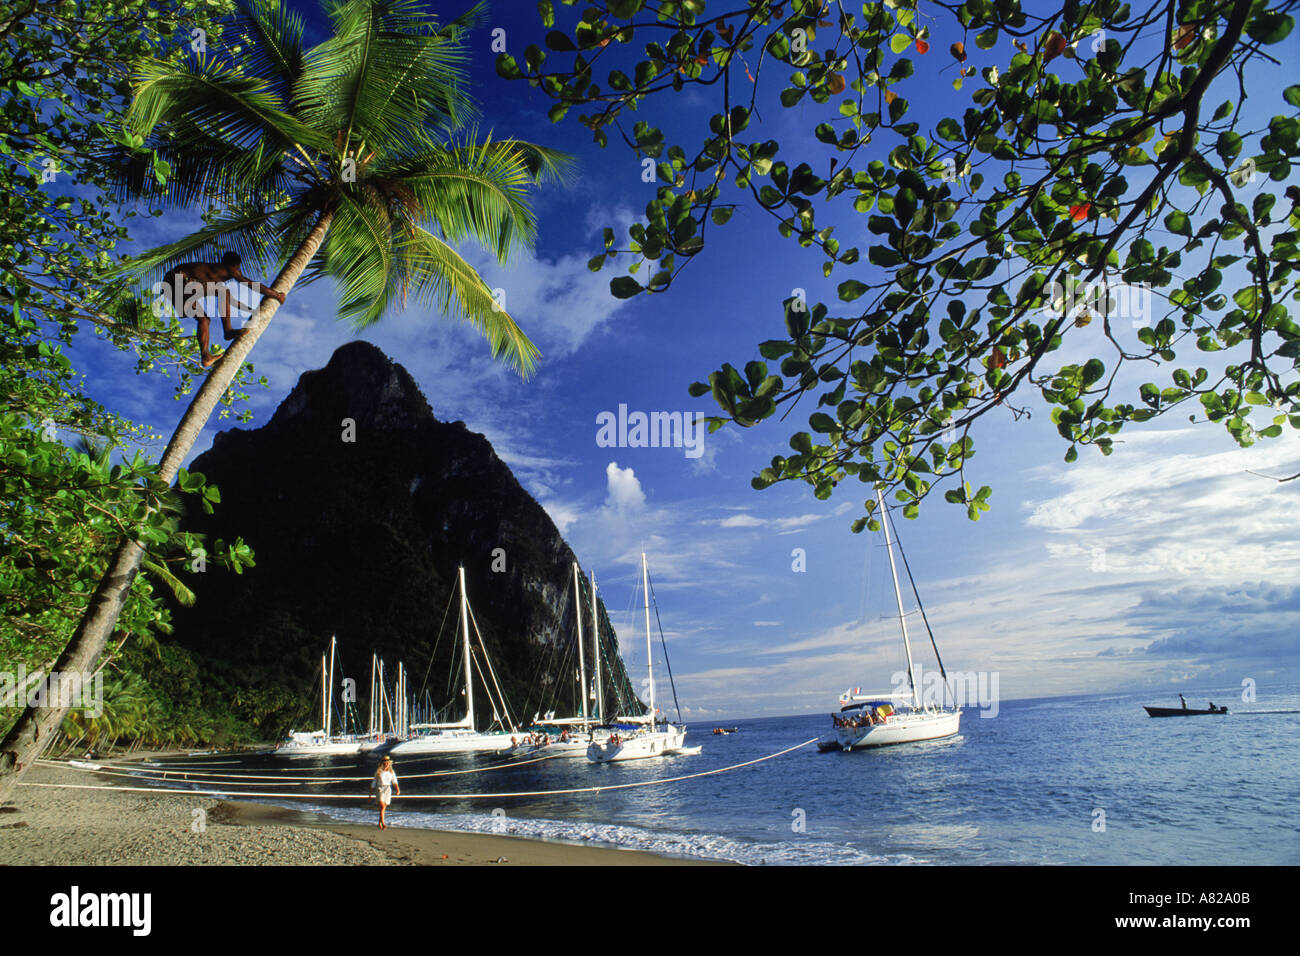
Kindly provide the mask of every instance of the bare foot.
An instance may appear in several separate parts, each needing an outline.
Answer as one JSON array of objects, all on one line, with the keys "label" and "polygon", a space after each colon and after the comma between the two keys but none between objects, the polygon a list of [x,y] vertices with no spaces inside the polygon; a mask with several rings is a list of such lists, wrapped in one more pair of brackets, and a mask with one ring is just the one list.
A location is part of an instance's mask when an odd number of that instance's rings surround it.
[{"label": "bare foot", "polygon": [[229,341],[233,341],[243,336],[247,330],[243,328],[224,333],[225,340]]},{"label": "bare foot", "polygon": [[202,364],[205,369],[210,368],[220,360],[221,356],[217,354],[210,354],[202,358]]}]

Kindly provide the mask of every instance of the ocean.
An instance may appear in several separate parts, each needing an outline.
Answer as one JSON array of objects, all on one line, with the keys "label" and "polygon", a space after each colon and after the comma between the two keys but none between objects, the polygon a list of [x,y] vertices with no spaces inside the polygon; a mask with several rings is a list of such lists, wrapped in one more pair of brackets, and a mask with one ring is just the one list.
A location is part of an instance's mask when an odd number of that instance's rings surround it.
[{"label": "ocean", "polygon": [[[662,785],[599,792],[508,797],[499,794],[616,785],[696,774],[762,758],[829,731],[830,714],[763,718],[691,724],[687,743],[704,745],[702,754],[596,766],[582,759],[561,759],[421,780],[419,773],[498,766],[495,756],[398,759],[403,794],[390,807],[390,825],[487,832],[579,844],[616,846],[675,856],[726,860],[746,864],[1065,864],[1228,865],[1300,863],[1300,686],[1245,702],[1219,688],[1183,688],[1191,707],[1202,707],[1206,698],[1230,706],[1229,716],[1149,719],[1140,704],[1172,705],[1149,692],[1003,702],[991,720],[968,708],[956,738],[855,752],[818,752],[814,744],[748,767]],[[373,822],[378,816],[367,802],[257,799],[353,821]],[[376,759],[278,761],[305,775],[361,775],[373,772]],[[194,757],[215,772],[259,772],[272,766],[267,757],[248,757],[235,764]],[[331,792],[366,793],[368,783],[335,784]],[[407,795],[456,794],[448,800],[406,800]],[[738,727],[733,735],[713,736],[713,726]]]}]

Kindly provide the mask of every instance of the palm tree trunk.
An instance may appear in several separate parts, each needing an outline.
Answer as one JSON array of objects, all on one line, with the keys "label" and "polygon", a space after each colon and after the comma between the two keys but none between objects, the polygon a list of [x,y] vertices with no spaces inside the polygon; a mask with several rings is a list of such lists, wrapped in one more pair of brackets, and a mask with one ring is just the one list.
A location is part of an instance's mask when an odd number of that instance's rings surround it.
[{"label": "palm tree trunk", "polygon": [[[53,672],[90,672],[112,634],[145,553],[139,542],[124,538],[117,546],[67,647],[54,665]],[[159,464],[159,478],[169,483],[173,481],[207,421],[239,369],[278,309],[279,302],[267,295],[245,327],[245,333],[234,341],[197,391],[174,432]],[[0,744],[0,803],[6,799],[18,778],[52,740],[68,708],[57,706],[57,696],[53,706],[28,707]],[[287,295],[323,242],[334,213],[327,209],[272,284],[272,289]]]}]

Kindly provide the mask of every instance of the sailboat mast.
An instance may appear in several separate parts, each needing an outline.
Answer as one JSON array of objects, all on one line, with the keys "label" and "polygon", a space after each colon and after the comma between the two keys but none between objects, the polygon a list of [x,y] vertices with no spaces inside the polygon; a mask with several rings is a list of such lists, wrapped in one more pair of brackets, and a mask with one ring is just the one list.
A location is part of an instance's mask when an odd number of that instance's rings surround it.
[{"label": "sailboat mast", "polygon": [[326,728],[327,724],[327,705],[328,683],[328,675],[326,663],[326,655],[322,654],[321,668],[322,678],[322,692],[321,707],[322,711],[321,722],[322,729]]},{"label": "sailboat mast", "polygon": [[334,664],[336,637],[332,636],[330,649],[329,672],[329,693],[327,696],[328,702],[325,731],[327,740],[331,735],[332,725],[332,692],[334,684]]},{"label": "sailboat mast", "polygon": [[603,686],[601,670],[601,661],[599,627],[597,611],[596,582],[593,570],[590,577],[591,589],[591,603],[593,638],[593,650],[595,662],[595,672],[597,703],[597,719],[603,723],[605,718],[605,714],[603,702]]},{"label": "sailboat mast", "polygon": [[472,682],[472,665],[468,615],[468,608],[464,568],[462,564],[459,569],[459,583],[461,603],[461,622],[463,635],[464,671],[466,687],[467,714],[466,721],[468,726],[471,730],[475,729],[475,723]]},{"label": "sailboat mast", "polygon": [[655,730],[655,722],[656,714],[654,696],[653,663],[650,621],[648,580],[648,566],[645,552],[642,552],[643,578],[644,608],[646,633],[649,683],[648,693],[651,722],[651,730]]},{"label": "sailboat mast", "polygon": [[368,720],[367,733],[372,736],[376,733],[375,720],[376,702],[375,697],[375,693],[377,670],[377,654],[372,652],[372,672],[368,703]]},{"label": "sailboat mast", "polygon": [[882,492],[877,488],[877,498],[881,513],[881,519],[885,534],[891,572],[905,648],[908,670],[908,680],[912,690],[914,707],[920,709],[920,700],[913,676],[913,663],[908,632],[894,556],[891,532]]},{"label": "sailboat mast", "polygon": [[588,689],[586,681],[585,660],[581,619],[580,584],[579,567],[576,560],[573,565],[575,596],[575,618],[577,625],[577,639],[580,670],[580,683],[581,715],[585,728],[588,714]]}]

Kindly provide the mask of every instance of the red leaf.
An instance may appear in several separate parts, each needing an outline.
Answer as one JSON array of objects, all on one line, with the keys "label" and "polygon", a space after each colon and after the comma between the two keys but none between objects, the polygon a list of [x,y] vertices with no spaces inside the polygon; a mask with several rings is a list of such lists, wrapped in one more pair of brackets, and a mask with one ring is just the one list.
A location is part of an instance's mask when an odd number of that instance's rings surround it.
[{"label": "red leaf", "polygon": [[1063,36],[1053,31],[1049,33],[1044,42],[1043,49],[1044,57],[1043,59],[1044,65],[1064,52],[1067,46],[1067,42]]},{"label": "red leaf", "polygon": [[1069,214],[1072,219],[1076,221],[1082,221],[1087,219],[1091,209],[1091,202],[1086,202],[1079,205],[1074,205],[1069,208]]},{"label": "red leaf", "polygon": [[929,43],[923,39],[916,39],[916,48],[918,53],[924,55],[930,48]]}]

